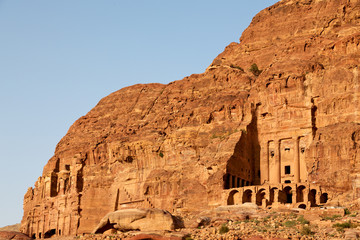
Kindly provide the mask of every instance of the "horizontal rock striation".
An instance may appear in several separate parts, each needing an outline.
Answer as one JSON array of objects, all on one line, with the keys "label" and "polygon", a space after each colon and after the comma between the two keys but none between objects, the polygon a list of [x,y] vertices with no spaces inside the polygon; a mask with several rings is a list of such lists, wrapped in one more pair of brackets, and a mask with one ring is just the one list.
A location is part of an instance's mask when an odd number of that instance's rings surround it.
[{"label": "horizontal rock striation", "polygon": [[350,201],[360,196],[360,147],[359,86],[360,0],[283,0],[256,15],[248,29],[241,36],[240,43],[231,43],[213,62],[204,73],[193,75],[166,85],[158,84],[136,85],[119,90],[102,99],[90,112],[76,121],[57,145],[54,156],[47,163],[34,188],[29,188],[24,198],[24,212],[21,231],[32,237],[40,238],[55,235],[72,235],[91,232],[107,213],[125,208],[162,208],[176,215],[185,215],[226,204],[221,193],[225,189],[247,185],[259,185],[264,183],[309,182],[323,186],[344,199]]}]

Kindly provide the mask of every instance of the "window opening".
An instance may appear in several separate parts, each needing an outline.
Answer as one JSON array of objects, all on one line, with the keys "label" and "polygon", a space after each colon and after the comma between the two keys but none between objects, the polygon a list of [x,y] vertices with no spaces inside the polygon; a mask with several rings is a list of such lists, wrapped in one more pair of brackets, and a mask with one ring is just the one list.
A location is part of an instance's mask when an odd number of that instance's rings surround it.
[{"label": "window opening", "polygon": [[290,166],[285,166],[285,174],[290,174],[291,172]]}]

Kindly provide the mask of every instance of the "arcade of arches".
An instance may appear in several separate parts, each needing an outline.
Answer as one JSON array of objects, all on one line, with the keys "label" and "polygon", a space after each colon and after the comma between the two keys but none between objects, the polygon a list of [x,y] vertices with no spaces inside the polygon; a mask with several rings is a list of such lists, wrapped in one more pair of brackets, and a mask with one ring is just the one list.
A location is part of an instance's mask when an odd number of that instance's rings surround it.
[{"label": "arcade of arches", "polygon": [[250,202],[262,207],[279,207],[282,205],[307,209],[313,207],[325,204],[329,197],[325,190],[319,186],[308,182],[308,175],[306,167],[305,158],[306,149],[312,140],[311,128],[300,128],[294,132],[286,131],[274,131],[270,128],[261,132],[261,142],[257,136],[259,136],[258,127],[264,128],[264,120],[260,120],[260,125],[255,116],[244,135],[243,133],[240,139],[234,150],[233,156],[228,160],[226,172],[223,178],[224,184],[223,183],[224,190],[223,203],[229,205],[236,205]]},{"label": "arcade of arches", "polygon": [[224,201],[226,201],[226,205],[237,205],[250,202],[264,208],[269,207],[278,207],[281,205],[286,205],[300,208],[307,209],[325,204],[328,200],[328,194],[320,186],[311,184],[305,184],[301,183],[297,184],[293,183],[294,184],[278,184],[274,185],[270,184],[266,184],[259,186],[249,186],[224,190]]}]

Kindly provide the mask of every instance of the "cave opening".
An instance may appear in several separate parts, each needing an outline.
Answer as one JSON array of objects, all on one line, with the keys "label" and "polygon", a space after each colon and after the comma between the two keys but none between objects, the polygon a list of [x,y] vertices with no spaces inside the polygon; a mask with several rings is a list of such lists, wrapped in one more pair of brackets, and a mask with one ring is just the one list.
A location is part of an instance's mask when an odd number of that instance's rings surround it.
[{"label": "cave opening", "polygon": [[44,238],[50,238],[56,234],[56,229],[52,229],[50,230],[46,232],[45,231]]},{"label": "cave opening", "polygon": [[322,204],[327,203],[328,199],[328,194],[326,193],[322,193],[324,194],[321,194],[320,200],[320,204]]}]

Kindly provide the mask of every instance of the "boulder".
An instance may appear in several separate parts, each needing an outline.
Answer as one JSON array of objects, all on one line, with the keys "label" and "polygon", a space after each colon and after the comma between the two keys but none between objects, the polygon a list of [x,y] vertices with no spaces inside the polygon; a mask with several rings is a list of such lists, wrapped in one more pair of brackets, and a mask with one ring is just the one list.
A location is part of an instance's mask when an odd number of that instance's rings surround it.
[{"label": "boulder", "polygon": [[174,230],[175,226],[174,217],[167,211],[159,209],[124,209],[113,212],[107,214],[100,222],[93,232],[94,233],[103,233],[110,229],[115,229],[121,231],[139,230],[142,231],[170,231]]}]

